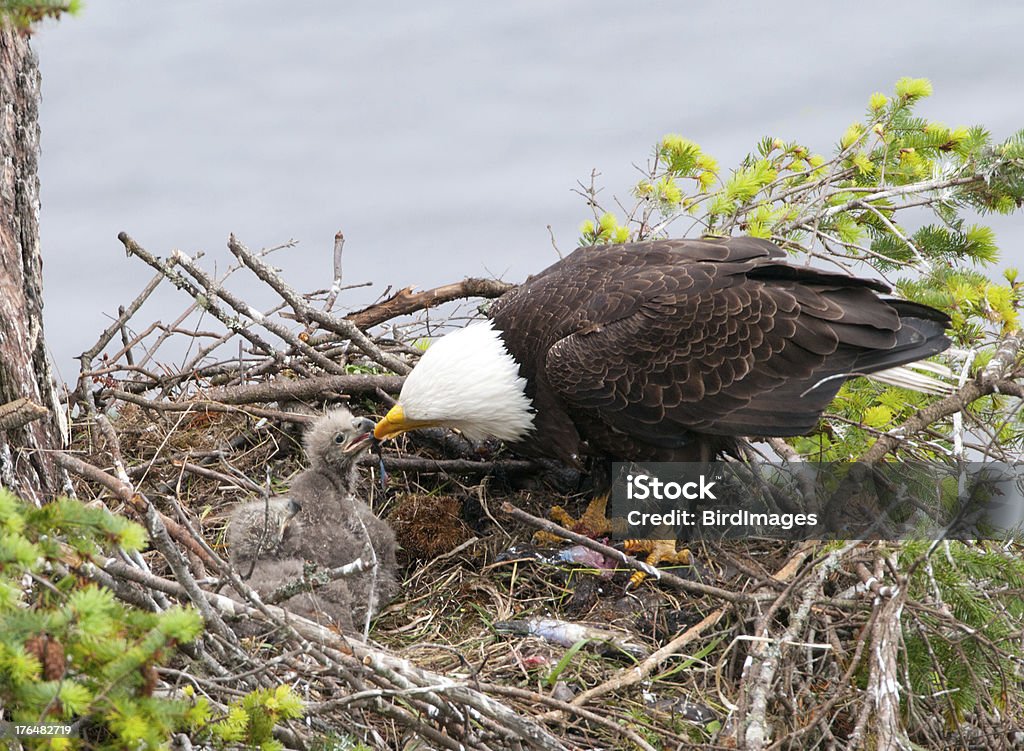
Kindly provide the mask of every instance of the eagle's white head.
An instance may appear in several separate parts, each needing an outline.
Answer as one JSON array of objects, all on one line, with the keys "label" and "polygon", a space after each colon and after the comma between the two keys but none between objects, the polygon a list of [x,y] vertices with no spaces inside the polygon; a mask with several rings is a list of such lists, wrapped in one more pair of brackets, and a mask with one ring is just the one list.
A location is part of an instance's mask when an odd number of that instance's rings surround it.
[{"label": "eagle's white head", "polygon": [[440,338],[427,349],[404,382],[398,402],[376,426],[374,433],[379,440],[416,428],[441,426],[458,429],[470,440],[479,440],[491,436],[504,440],[515,441],[522,439],[533,429],[534,415],[530,400],[525,394],[526,380],[519,375],[519,368],[490,320],[473,324]]}]

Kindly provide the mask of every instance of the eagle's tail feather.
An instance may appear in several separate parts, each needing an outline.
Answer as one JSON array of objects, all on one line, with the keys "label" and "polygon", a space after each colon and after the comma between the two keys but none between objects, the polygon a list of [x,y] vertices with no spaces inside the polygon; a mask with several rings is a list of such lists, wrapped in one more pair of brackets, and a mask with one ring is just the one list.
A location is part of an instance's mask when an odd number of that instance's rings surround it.
[{"label": "eagle's tail feather", "polygon": [[[896,334],[897,339],[894,346],[885,349],[865,351],[856,358],[856,370],[861,373],[878,375],[880,371],[892,370],[921,360],[946,350],[951,343],[944,333],[950,324],[950,319],[944,313],[920,304],[902,300],[886,300],[888,304],[895,308],[900,318],[901,327]],[[905,370],[899,370],[894,374],[883,375],[878,380],[889,378],[903,379],[908,383],[914,383],[915,379],[907,375]]]},{"label": "eagle's tail feather", "polygon": [[952,378],[952,371],[938,364],[927,362],[917,362],[907,366],[900,366],[875,372],[868,376],[872,380],[924,393],[944,396],[956,391],[955,386],[948,382],[921,372],[927,370],[946,378]]}]

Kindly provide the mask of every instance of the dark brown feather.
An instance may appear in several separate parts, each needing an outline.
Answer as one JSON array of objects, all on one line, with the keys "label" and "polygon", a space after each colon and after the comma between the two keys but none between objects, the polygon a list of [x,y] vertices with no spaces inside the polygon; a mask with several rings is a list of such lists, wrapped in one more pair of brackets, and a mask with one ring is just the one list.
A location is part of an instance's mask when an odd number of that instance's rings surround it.
[{"label": "dark brown feather", "polygon": [[528,383],[526,394],[535,401],[537,430],[523,447],[572,462],[585,452],[616,459],[692,459],[701,445],[716,451],[729,446],[731,437],[745,435],[790,436],[811,430],[846,378],[918,360],[944,350],[949,344],[943,333],[949,318],[928,307],[879,297],[889,289],[882,283],[785,263],[785,252],[765,240],[732,237],[724,240],[672,240],[579,249],[495,302],[490,314]]}]

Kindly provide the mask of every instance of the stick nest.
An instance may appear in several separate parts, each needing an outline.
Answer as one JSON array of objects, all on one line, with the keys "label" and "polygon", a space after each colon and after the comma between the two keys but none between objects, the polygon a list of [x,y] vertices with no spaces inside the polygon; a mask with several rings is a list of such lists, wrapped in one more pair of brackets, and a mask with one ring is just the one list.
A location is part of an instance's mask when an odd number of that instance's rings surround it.
[{"label": "stick nest", "polygon": [[[964,657],[982,654],[995,665],[1013,657],[1011,646],[989,642],[934,599],[911,597],[897,546],[880,543],[834,545],[745,540],[693,547],[695,563],[626,592],[634,561],[610,571],[543,560],[555,554],[529,545],[536,523],[553,503],[579,509],[578,479],[570,471],[520,458],[495,445],[473,445],[451,432],[423,431],[364,459],[362,493],[377,514],[391,523],[402,545],[405,580],[400,594],[378,617],[367,641],[304,620],[260,601],[225,563],[224,524],[235,504],[287,489],[291,477],[304,466],[300,435],[313,414],[341,400],[359,414],[382,414],[418,353],[417,340],[473,313],[469,310],[422,311],[460,299],[498,296],[510,285],[475,279],[420,293],[405,288],[363,310],[340,315],[340,247],[332,288],[299,296],[265,260],[270,251],[252,252],[232,236],[228,247],[239,263],[218,278],[184,253],[160,259],[123,234],[125,248],[156,271],[152,280],[83,357],[78,386],[69,395],[72,445],[59,462],[72,473],[76,495],[145,521],[153,543],[143,562],[112,557],[98,577],[121,597],[156,608],[174,600],[193,604],[207,619],[207,632],[195,650],[158,675],[162,690],[173,694],[188,684],[222,708],[240,692],[288,682],[307,702],[306,720],[278,728],[278,738],[290,748],[327,747],[325,739],[359,740],[376,747],[405,748],[414,737],[429,748],[676,748],[698,743],[723,748],[869,748],[880,737],[900,737],[931,748],[1007,748],[1022,720],[1018,677],[1004,673],[1000,691],[978,675],[973,703],[953,702],[942,689],[948,669],[931,649],[933,690],[910,685],[901,639],[916,633],[927,643],[953,642]],[[185,293],[186,309],[174,323],[138,325],[138,312],[155,288],[169,281]],[[246,268],[277,301],[259,313],[226,284]],[[563,643],[571,625],[606,634]],[[501,511],[506,502],[522,513]]]}]

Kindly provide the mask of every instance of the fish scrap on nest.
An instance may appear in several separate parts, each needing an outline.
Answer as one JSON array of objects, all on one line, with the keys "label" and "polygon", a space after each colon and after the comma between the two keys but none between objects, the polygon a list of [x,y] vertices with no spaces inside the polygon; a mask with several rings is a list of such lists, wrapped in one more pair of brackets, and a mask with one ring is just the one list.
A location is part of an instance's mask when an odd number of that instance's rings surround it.
[{"label": "fish scrap on nest", "polygon": [[494,622],[493,627],[498,633],[521,636],[534,636],[564,647],[571,647],[579,642],[589,642],[602,649],[604,654],[624,653],[636,659],[643,659],[649,656],[651,652],[649,648],[634,641],[630,634],[598,627],[587,624],[548,618],[531,618],[533,619],[500,621]]},{"label": "fish scrap on nest", "polygon": [[520,544],[512,546],[498,555],[494,561],[499,562],[505,562],[521,559],[533,560],[552,565],[570,564],[585,568],[597,570],[602,578],[610,578],[615,573],[617,566],[617,561],[602,554],[580,545],[576,545],[566,548],[541,548],[531,545]]}]

